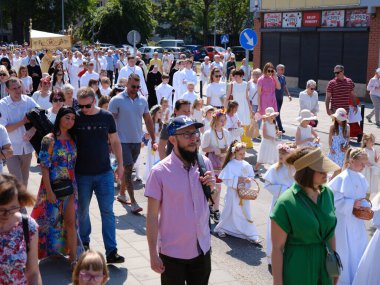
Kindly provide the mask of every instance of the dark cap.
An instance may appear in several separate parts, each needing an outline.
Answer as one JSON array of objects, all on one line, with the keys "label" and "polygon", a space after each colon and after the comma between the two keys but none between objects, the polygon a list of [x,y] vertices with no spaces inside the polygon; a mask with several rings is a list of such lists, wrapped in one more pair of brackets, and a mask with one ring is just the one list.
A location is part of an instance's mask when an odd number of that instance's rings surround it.
[{"label": "dark cap", "polygon": [[177,131],[185,128],[190,126],[194,126],[197,130],[198,129],[204,126],[202,123],[199,123],[192,120],[191,118],[184,115],[180,115],[182,116],[175,117],[169,124],[167,128],[169,136],[171,136],[175,135]]}]

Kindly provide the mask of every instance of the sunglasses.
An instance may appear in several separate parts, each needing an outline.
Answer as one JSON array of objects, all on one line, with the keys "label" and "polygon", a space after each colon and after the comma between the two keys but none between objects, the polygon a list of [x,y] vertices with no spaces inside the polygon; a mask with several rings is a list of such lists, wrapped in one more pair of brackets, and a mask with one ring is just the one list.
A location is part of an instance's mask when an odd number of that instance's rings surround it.
[{"label": "sunglasses", "polygon": [[6,76],[6,74],[4,73],[0,73],[0,76]]},{"label": "sunglasses", "polygon": [[334,74],[338,74],[342,72],[343,71],[338,71],[334,72]]},{"label": "sunglasses", "polygon": [[58,99],[54,99],[51,101],[55,103],[60,102],[64,102],[64,100],[60,98]]},{"label": "sunglasses", "polygon": [[130,87],[133,89],[138,89],[142,86],[138,85],[131,85]]},{"label": "sunglasses", "polygon": [[63,76],[63,74],[61,73],[57,73],[58,76]]},{"label": "sunglasses", "polygon": [[317,88],[310,88],[310,90],[315,90]]},{"label": "sunglasses", "polygon": [[270,73],[274,73],[274,70],[272,69],[268,69],[268,71],[266,72]]},{"label": "sunglasses", "polygon": [[103,280],[104,276],[103,274],[99,275],[94,275],[81,271],[79,274],[80,279],[85,280],[83,281],[88,281],[92,280],[96,282],[99,282]]},{"label": "sunglasses", "polygon": [[214,77],[219,78],[221,78],[221,75],[214,75]]},{"label": "sunglasses", "polygon": [[44,82],[41,84],[46,85],[50,85],[50,82]]},{"label": "sunglasses", "polygon": [[83,105],[79,104],[78,103],[78,107],[81,109],[86,108],[86,109],[90,109],[92,107],[93,103],[93,102],[90,104]]}]

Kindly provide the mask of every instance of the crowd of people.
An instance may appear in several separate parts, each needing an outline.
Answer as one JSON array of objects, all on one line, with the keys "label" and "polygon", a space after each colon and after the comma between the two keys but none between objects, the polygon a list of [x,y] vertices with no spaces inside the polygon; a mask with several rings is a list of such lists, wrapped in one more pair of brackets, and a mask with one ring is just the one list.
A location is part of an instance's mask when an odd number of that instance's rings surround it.
[{"label": "crowd of people", "polygon": [[[251,212],[250,199],[240,193],[258,193],[256,179],[264,181],[264,188],[273,195],[266,236],[268,267],[275,284],[363,284],[364,278],[375,281],[379,273],[362,266],[378,260],[367,249],[377,245],[377,233],[369,245],[364,220],[354,212],[369,208],[368,200],[375,197],[373,205],[377,207],[378,180],[380,175],[379,156],[374,147],[376,139],[374,134],[363,134],[357,123],[361,121],[353,81],[344,75],[344,67],[338,64],[334,69],[335,77],[328,83],[325,102],[327,115],[331,117],[328,142],[329,153],[322,153],[321,142],[317,131],[319,107],[316,81],[310,79],[299,96],[299,121],[294,141],[285,141],[282,136],[285,132],[280,116],[284,96],[292,99],[286,84],[285,65],[267,62],[262,69],[245,70],[237,67],[230,49],[224,58],[215,55],[213,63],[207,56],[201,64],[199,79],[193,60],[181,54],[177,61],[166,52],[162,61],[156,52],[150,62],[144,62],[140,53],[131,54],[121,50],[99,50],[90,46],[81,51],[60,50],[36,52],[25,46],[10,51],[3,47],[0,56],[0,158],[5,161],[9,174],[0,174],[0,236],[3,241],[0,257],[2,261],[1,284],[42,284],[37,261],[58,254],[67,257],[73,272],[73,284],[83,284],[90,279],[96,284],[105,284],[110,276],[105,263],[122,263],[126,260],[118,253],[115,217],[113,208],[115,183],[120,187],[116,200],[130,208],[133,215],[143,211],[134,194],[135,180],[143,181],[148,202],[146,229],[152,270],[161,274],[161,284],[208,284],[211,268],[211,250],[210,219],[216,226],[212,231],[222,239],[228,235],[247,240],[256,246],[262,243]],[[94,193],[100,210],[105,256],[91,249],[91,222],[89,212],[90,203]],[[37,156],[42,176],[37,198],[27,191],[30,168],[34,151]],[[366,118],[370,121],[374,113],[378,126],[379,112],[380,68],[368,84],[375,111]],[[42,111],[51,130],[41,136],[41,126],[33,122],[27,114],[36,109]],[[344,269],[339,273],[329,271],[326,259],[331,254],[341,260]],[[252,165],[245,160],[247,150],[252,148],[254,139],[259,143],[256,165]],[[350,137],[356,137],[363,143],[361,148],[350,147]],[[220,206],[222,183],[227,187],[223,210]],[[195,90],[199,80],[206,95],[206,101]],[[25,213],[28,206],[34,207],[29,216]],[[140,154],[142,149],[146,150],[145,161]],[[144,174],[139,172],[145,162]]]}]

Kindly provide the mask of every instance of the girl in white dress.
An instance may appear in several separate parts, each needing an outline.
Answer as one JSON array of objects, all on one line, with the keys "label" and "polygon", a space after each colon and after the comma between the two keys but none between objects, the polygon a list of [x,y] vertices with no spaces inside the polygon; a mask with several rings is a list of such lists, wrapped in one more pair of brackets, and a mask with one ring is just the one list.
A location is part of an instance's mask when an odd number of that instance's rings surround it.
[{"label": "girl in white dress", "polygon": [[374,216],[372,222],[372,226],[376,228],[376,232],[375,232],[366,249],[360,262],[352,285],[360,285],[367,284],[376,285],[380,285],[380,271],[377,266],[380,261],[379,255],[380,249],[380,194],[377,194],[372,201],[372,209],[374,212]]},{"label": "girl in white dress", "polygon": [[379,192],[379,179],[380,173],[379,156],[376,151],[374,147],[375,140],[375,136],[372,134],[363,134],[362,147],[368,155],[368,163],[364,169],[362,173],[366,178],[369,185],[369,191],[366,198],[369,198],[371,194],[373,195]]},{"label": "girl in white dress", "polygon": [[226,95],[226,84],[225,82],[221,82],[221,78],[222,74],[218,68],[212,68],[211,72],[210,73],[210,80],[206,90],[207,101],[207,105],[210,105],[218,109],[219,109],[223,108],[224,104],[224,98]]},{"label": "girl in white dress", "polygon": [[202,127],[201,130],[202,134],[210,129],[211,119],[212,121],[212,116],[215,110],[213,106],[208,105],[203,108],[204,115],[205,115],[202,122],[204,125],[203,129]]},{"label": "girl in white dress", "polygon": [[297,128],[296,135],[296,145],[300,147],[307,146],[315,147],[319,147],[320,145],[319,146],[320,139],[316,131],[310,126],[310,122],[315,120],[318,118],[312,114],[309,110],[305,109],[300,112],[300,116],[296,119],[300,122],[300,124]]},{"label": "girl in white dress", "polygon": [[162,114],[162,121],[165,125],[166,124],[169,122],[170,118],[170,111],[168,99],[164,97],[162,97],[160,101],[161,110]]},{"label": "girl in white dress", "polygon": [[[294,176],[294,170],[292,167],[285,163],[286,158],[291,152],[295,150],[295,145],[291,143],[287,144],[279,144],[277,147],[279,155],[279,161],[271,166],[264,175],[263,178],[265,180],[264,184],[264,188],[270,192],[273,196],[271,205],[270,212],[271,213],[273,207],[280,195],[293,185],[294,181],[293,174]],[[266,253],[268,261],[268,266],[271,267],[271,255],[272,251],[271,234],[271,228],[270,219],[268,218],[267,230],[266,239],[267,243],[266,246]]]},{"label": "girl in white dress", "polygon": [[250,211],[250,200],[241,200],[238,195],[236,190],[238,177],[253,178],[254,174],[252,167],[249,163],[244,160],[246,152],[246,148],[245,144],[235,140],[229,147],[226,158],[223,164],[222,170],[219,177],[227,187],[227,192],[224,201],[224,207],[219,224],[216,226],[214,231],[221,237],[225,237],[226,234],[240,238],[249,240],[251,242],[256,244],[260,242],[258,232],[252,218]]},{"label": "girl in white dress", "polygon": [[241,127],[241,123],[237,114],[238,108],[239,108],[239,104],[234,100],[230,100],[228,103],[226,114],[227,119],[225,128],[230,132],[231,139],[234,140],[241,141],[241,137],[244,131]]},{"label": "girl in white dress", "polygon": [[[146,164],[144,176],[144,181],[147,181],[151,168],[160,160],[159,153],[160,152],[156,151],[152,148],[152,144],[150,142],[151,138],[149,136],[149,141],[146,148],[147,152]],[[162,127],[162,110],[160,105],[156,105],[151,108],[150,113],[151,116],[154,124],[155,130],[155,137],[159,137]]]},{"label": "girl in white dress", "polygon": [[275,119],[279,114],[279,112],[275,112],[273,107],[269,107],[265,109],[265,113],[262,117],[263,122],[262,135],[262,140],[259,148],[257,162],[255,167],[256,175],[260,177],[259,170],[262,164],[273,164],[277,162],[279,158],[277,148],[277,138],[281,133],[276,130],[276,123]]},{"label": "girl in white dress", "polygon": [[203,109],[202,111],[203,105],[203,100],[201,99],[196,99],[193,104],[191,110],[192,113],[191,118],[195,121],[201,123],[202,123],[203,119]]},{"label": "girl in white dress", "polygon": [[368,184],[364,176],[360,173],[364,168],[368,160],[368,156],[364,150],[360,148],[350,148],[347,151],[343,167],[343,171],[327,184],[334,191],[334,202],[336,209],[337,225],[335,231],[336,241],[336,250],[340,256],[342,262],[343,268],[338,281],[338,285],[351,285],[361,259],[368,243],[365,221],[360,219],[353,215],[353,208],[359,208],[362,204],[362,198],[365,198],[368,190]]}]

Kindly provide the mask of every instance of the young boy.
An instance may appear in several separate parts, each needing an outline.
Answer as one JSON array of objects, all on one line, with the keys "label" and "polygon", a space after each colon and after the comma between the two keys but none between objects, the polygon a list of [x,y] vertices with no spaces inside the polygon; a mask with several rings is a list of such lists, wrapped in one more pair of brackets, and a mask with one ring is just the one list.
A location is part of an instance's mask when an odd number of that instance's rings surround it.
[{"label": "young boy", "polygon": [[112,89],[110,87],[111,83],[109,78],[107,77],[103,77],[99,80],[101,81],[100,91],[103,96],[108,96],[110,93]]},{"label": "young boy", "polygon": [[174,89],[169,83],[168,85],[169,79],[169,75],[165,73],[162,76],[162,83],[157,86],[156,88],[156,92],[157,102],[160,103],[162,98],[164,97],[168,100],[169,104],[169,109],[171,114],[173,111],[173,107],[174,103],[172,99],[172,92]]},{"label": "young boy", "polygon": [[181,99],[189,101],[191,104],[191,106],[198,97],[195,93],[194,91],[195,87],[195,83],[191,81],[188,81],[187,84],[187,90],[183,95]]}]

